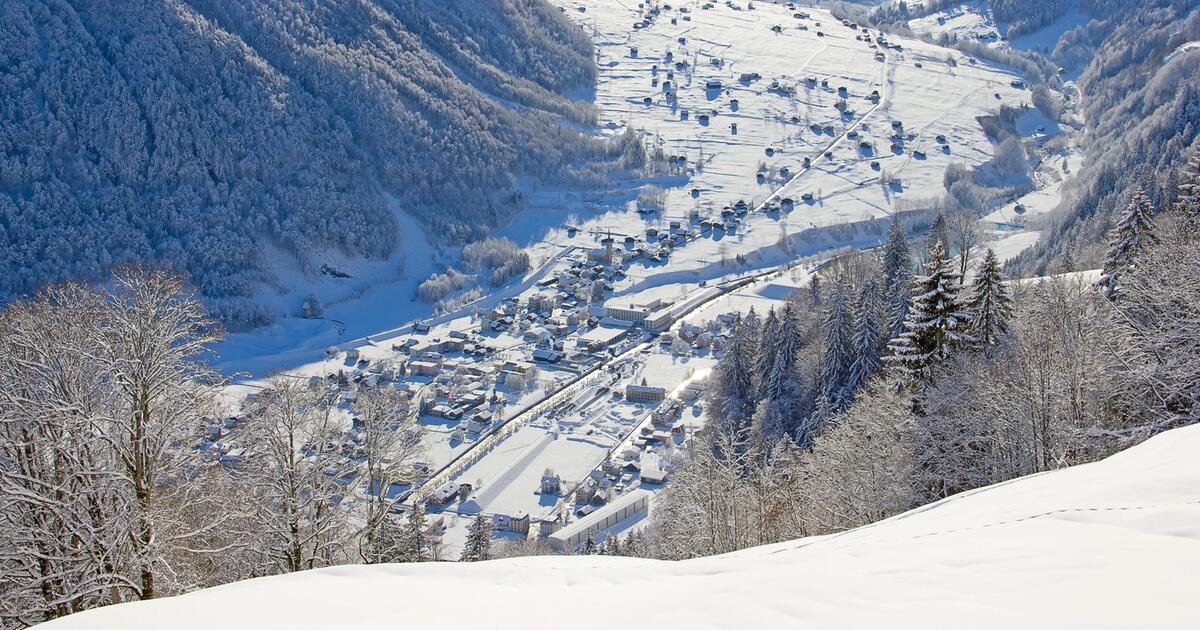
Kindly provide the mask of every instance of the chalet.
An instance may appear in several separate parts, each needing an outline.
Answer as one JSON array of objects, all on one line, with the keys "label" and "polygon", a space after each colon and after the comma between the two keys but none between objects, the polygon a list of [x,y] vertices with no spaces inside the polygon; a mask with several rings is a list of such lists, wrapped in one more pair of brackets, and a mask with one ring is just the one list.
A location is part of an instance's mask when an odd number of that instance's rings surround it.
[{"label": "chalet", "polygon": [[478,413],[470,418],[467,422],[467,431],[473,433],[481,433],[487,429],[491,424],[489,415],[485,413]]},{"label": "chalet", "polygon": [[577,505],[582,505],[590,502],[599,489],[599,485],[594,478],[588,477],[576,487],[574,494],[574,500]]}]

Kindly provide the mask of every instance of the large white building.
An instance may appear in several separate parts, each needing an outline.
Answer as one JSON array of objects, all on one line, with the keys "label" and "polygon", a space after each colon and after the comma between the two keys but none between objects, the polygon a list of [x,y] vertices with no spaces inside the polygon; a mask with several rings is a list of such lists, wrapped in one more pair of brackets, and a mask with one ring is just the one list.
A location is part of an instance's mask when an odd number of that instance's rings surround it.
[{"label": "large white building", "polygon": [[640,515],[648,510],[651,493],[645,490],[637,489],[620,496],[601,508],[549,535],[546,539],[552,548],[561,553],[571,553],[590,537],[597,538],[597,534],[627,520]]}]

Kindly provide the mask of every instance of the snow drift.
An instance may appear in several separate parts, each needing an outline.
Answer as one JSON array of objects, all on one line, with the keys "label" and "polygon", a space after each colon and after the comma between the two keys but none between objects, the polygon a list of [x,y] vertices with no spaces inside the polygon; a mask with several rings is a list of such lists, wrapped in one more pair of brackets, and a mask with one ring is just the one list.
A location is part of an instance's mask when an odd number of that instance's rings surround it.
[{"label": "snow drift", "polygon": [[1024,478],[962,494],[872,525],[835,535],[803,539],[722,556],[673,563],[614,557],[535,557],[474,564],[428,564],[342,567],[242,582],[174,598],[120,605],[79,614],[44,625],[49,629],[242,627],[247,628],[386,628],[452,620],[463,627],[518,628],[561,626],[576,628],[647,627],[691,628],[880,627],[1063,628],[1193,627],[1200,606],[1200,586],[1194,571],[1200,564],[1200,473],[1194,454],[1200,450],[1199,426],[1175,430],[1100,462]]}]

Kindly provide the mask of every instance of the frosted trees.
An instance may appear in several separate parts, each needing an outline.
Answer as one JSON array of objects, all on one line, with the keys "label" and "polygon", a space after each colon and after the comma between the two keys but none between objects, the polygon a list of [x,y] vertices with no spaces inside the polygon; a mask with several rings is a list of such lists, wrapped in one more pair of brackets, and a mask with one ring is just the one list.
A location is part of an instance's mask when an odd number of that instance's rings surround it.
[{"label": "frosted trees", "polygon": [[904,380],[911,382],[925,381],[930,377],[932,368],[946,358],[954,350],[971,341],[968,330],[969,316],[960,295],[961,286],[958,282],[958,276],[938,243],[933,249],[925,274],[914,281],[915,289],[903,332],[888,345],[892,354],[885,359],[890,368]]},{"label": "frosted trees", "polygon": [[1105,295],[1111,299],[1119,299],[1121,275],[1133,268],[1139,255],[1150,245],[1157,240],[1154,234],[1153,207],[1142,189],[1138,188],[1126,209],[1110,234],[1110,247],[1104,262],[1103,273],[1096,283],[1104,289]]},{"label": "frosted trees", "polygon": [[[978,220],[974,212],[967,210],[959,210],[952,215],[950,228],[953,248],[958,260],[960,278],[966,279],[970,264],[980,237],[979,231],[977,226]],[[950,244],[946,245],[947,254],[950,250]]]},{"label": "frosted trees", "polygon": [[128,496],[114,471],[116,464],[111,450],[97,431],[108,415],[112,394],[95,362],[88,357],[92,349],[92,324],[98,319],[101,307],[97,294],[71,285],[47,290],[33,301],[10,304],[0,315],[0,473],[0,627],[25,626],[87,608],[136,597],[139,585],[130,573],[130,546],[123,516],[128,510]]},{"label": "frosted trees", "polygon": [[1109,333],[1115,333],[1120,349],[1118,356],[1121,360],[1119,371],[1126,382],[1122,392],[1127,400],[1142,400],[1148,417],[1152,419],[1143,432],[1148,433],[1178,425],[1200,421],[1200,315],[1200,257],[1197,253],[1200,235],[1195,217],[1184,215],[1165,223],[1161,243],[1147,252],[1137,268],[1122,277],[1122,299],[1109,314]]},{"label": "frosted trees", "polygon": [[883,297],[887,310],[886,321],[888,328],[885,336],[889,339],[901,331],[907,312],[910,296],[910,283],[913,271],[913,261],[904,226],[898,219],[893,219],[889,227],[883,258]]},{"label": "frosted trees", "polygon": [[912,457],[913,432],[910,404],[893,388],[867,386],[853,406],[832,420],[829,428],[814,444],[813,453],[805,468],[803,491],[807,497],[805,520],[810,533],[824,533],[859,526],[899,513],[916,505],[918,496],[914,480],[915,473]]},{"label": "frosted trees", "polygon": [[1012,299],[1005,286],[999,261],[993,250],[988,248],[980,266],[978,274],[973,282],[967,304],[971,319],[970,325],[972,334],[977,342],[986,346],[994,345],[1000,336],[1008,331],[1013,309]]},{"label": "frosted trees", "polygon": [[[364,459],[357,484],[358,490],[364,497],[363,520],[359,541],[360,553],[364,561],[376,561],[385,556],[378,548],[390,546],[381,534],[390,526],[391,512],[403,495],[396,485],[413,482],[412,464],[424,450],[420,430],[408,412],[408,405],[393,387],[363,387],[357,401],[358,416],[355,421],[355,428]],[[418,499],[416,511],[420,509]]]},{"label": "frosted trees", "polygon": [[488,560],[490,556],[492,524],[484,515],[478,514],[468,527],[468,536],[462,552],[460,560],[466,562]]},{"label": "frosted trees", "polygon": [[259,410],[249,418],[246,429],[254,457],[241,468],[241,474],[252,487],[257,508],[255,522],[262,538],[261,549],[273,567],[280,571],[291,572],[334,564],[344,556],[341,547],[347,535],[345,510],[337,504],[343,489],[337,483],[353,473],[352,463],[340,456],[336,448],[343,434],[327,392],[307,390],[300,380],[281,376],[271,379],[267,389],[258,396]]},{"label": "frosted trees", "polygon": [[[198,482],[207,475],[208,466],[196,460],[184,442],[212,411],[208,371],[197,361],[215,335],[201,306],[185,292],[180,278],[158,271],[123,269],[102,292],[73,285],[50,288],[33,301],[9,305],[0,319],[0,463],[0,600],[0,615],[30,623],[97,605],[182,591],[202,578],[185,566],[189,556],[211,550],[225,522],[218,495],[205,495]],[[6,608],[10,600],[23,608],[16,611]],[[194,518],[197,513],[208,511],[207,519]]]},{"label": "frosted trees", "polygon": [[171,466],[182,464],[178,441],[213,411],[210,385],[214,375],[199,361],[217,335],[201,304],[185,290],[183,279],[160,270],[128,268],[114,275],[112,289],[105,294],[97,325],[96,356],[114,387],[110,420],[100,430],[119,463],[118,475],[133,497],[127,521],[134,560],[138,567],[140,598],[149,599],[156,595],[155,576],[166,572],[163,548],[167,542],[202,545],[206,530],[216,526],[215,521],[200,531],[169,531],[172,516],[157,508],[167,501],[167,494],[187,491],[187,485],[178,476],[184,472]]},{"label": "frosted trees", "polygon": [[940,247],[944,255],[949,256],[951,244],[950,229],[949,222],[944,214],[939,213],[935,218],[929,229],[926,240],[926,253],[930,258],[935,248]]}]

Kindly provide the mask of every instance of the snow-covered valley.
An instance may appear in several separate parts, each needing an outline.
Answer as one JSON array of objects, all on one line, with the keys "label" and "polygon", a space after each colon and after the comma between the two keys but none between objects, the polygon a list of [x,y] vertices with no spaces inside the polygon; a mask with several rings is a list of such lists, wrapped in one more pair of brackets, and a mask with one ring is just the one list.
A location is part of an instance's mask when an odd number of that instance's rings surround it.
[{"label": "snow-covered valley", "polygon": [[[573,497],[535,493],[540,477],[553,473],[569,489],[616,465],[629,467],[608,479],[620,495],[639,487],[641,465],[670,467],[690,434],[703,424],[704,412],[683,386],[712,367],[714,356],[700,331],[727,326],[731,314],[779,308],[819,264],[848,249],[878,247],[892,217],[928,208],[944,193],[943,174],[950,164],[979,167],[997,152],[979,121],[1001,107],[1028,108],[1030,95],[1014,71],[950,50],[844,23],[821,9],[792,10],[781,4],[756,3],[755,9],[693,2],[652,14],[615,0],[559,3],[595,39],[599,80],[594,98],[602,133],[616,136],[634,129],[670,160],[671,173],[647,180],[614,182],[602,190],[529,190],[531,207],[500,232],[530,253],[531,272],[449,313],[430,317],[429,306],[410,297],[418,278],[363,286],[358,293],[326,307],[324,320],[286,318],[265,329],[233,335],[216,349],[220,367],[242,374],[228,392],[229,414],[238,415],[243,397],[264,387],[262,377],[278,369],[293,378],[326,379],[338,374],[375,379],[409,368],[398,381],[412,395],[412,412],[425,431],[422,465],[430,471],[407,502],[422,500],[438,488],[469,486],[473,496],[441,505],[448,555],[456,555],[472,517],[478,513],[570,522]],[[1032,191],[1018,200],[998,201],[985,221],[985,236],[1005,259],[1015,255],[1039,237],[1023,221],[1053,208],[1068,170],[1066,156],[1047,155]],[[659,302],[664,321],[628,332],[611,315],[628,304]],[[629,402],[617,397],[649,377],[678,408],[658,419],[657,403]],[[1018,127],[1032,145],[1066,132],[1029,109]],[[486,421],[444,414],[459,404],[463,390],[487,398]],[[604,287],[605,297],[589,306],[574,277],[582,269]],[[537,376],[518,387],[495,385],[514,366],[537,366]],[[429,269],[428,243],[403,253],[412,272]],[[235,429],[215,442],[220,454],[241,448]],[[344,404],[347,429],[356,417],[351,400]],[[420,375],[411,372],[413,364],[437,362]],[[655,341],[660,331],[680,342]]]}]

